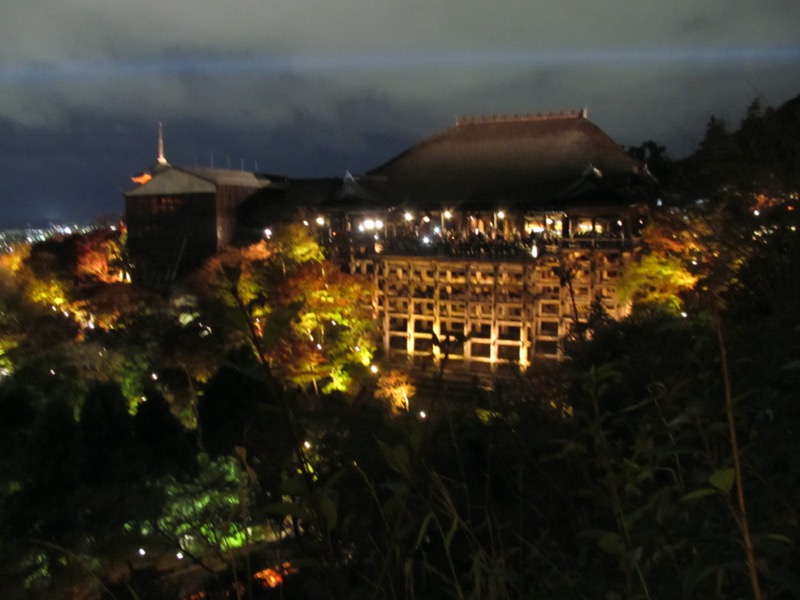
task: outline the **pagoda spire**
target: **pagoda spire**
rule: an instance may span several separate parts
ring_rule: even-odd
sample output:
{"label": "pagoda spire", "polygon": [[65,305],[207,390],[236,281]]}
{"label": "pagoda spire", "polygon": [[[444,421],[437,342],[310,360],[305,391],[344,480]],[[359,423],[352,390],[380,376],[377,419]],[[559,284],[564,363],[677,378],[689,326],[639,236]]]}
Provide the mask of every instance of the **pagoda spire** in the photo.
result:
{"label": "pagoda spire", "polygon": [[164,148],[163,126],[160,121],[158,124],[158,152],[157,163],[160,165],[168,165],[165,155]]}

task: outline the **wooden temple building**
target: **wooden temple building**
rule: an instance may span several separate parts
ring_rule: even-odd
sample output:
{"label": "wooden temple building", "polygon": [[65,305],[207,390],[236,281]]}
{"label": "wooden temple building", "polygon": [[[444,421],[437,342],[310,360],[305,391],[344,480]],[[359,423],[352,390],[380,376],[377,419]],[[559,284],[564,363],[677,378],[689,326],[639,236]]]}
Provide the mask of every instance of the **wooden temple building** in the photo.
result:
{"label": "wooden temple building", "polygon": [[131,253],[146,255],[156,233],[187,231],[182,253],[195,261],[236,240],[247,240],[283,214],[287,206],[304,212],[330,254],[343,270],[363,276],[373,284],[373,309],[380,326],[384,354],[388,359],[414,363],[439,360],[446,351],[450,365],[474,372],[500,373],[561,356],[564,339],[585,323],[593,303],[600,303],[611,317],[620,318],[630,311],[616,291],[622,269],[636,250],[648,195],[654,182],[645,165],[629,156],[582,112],[464,119],[359,177],[296,180],[232,171],[155,166],[151,179],[125,194]]}

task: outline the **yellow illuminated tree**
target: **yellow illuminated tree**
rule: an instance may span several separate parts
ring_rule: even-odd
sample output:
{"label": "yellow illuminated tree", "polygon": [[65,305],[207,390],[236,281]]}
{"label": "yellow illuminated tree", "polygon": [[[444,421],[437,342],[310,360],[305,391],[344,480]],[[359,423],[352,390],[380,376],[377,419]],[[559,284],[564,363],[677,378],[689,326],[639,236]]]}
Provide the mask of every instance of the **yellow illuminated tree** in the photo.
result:
{"label": "yellow illuminated tree", "polygon": [[[374,326],[370,305],[370,290],[368,284],[357,277],[343,273],[333,264],[325,260],[321,249],[306,226],[290,225],[273,232],[272,239],[244,248],[232,248],[206,263],[195,279],[199,294],[206,298],[215,298],[222,303],[206,309],[224,326],[230,347],[245,344],[253,333],[257,336],[262,357],[279,377],[303,386],[310,385],[325,392],[350,390],[354,383],[354,376],[369,365],[374,351]],[[246,316],[248,329],[241,327],[241,312]]]}
{"label": "yellow illuminated tree", "polygon": [[397,414],[403,411],[408,411],[410,407],[410,399],[416,394],[416,387],[409,375],[397,369],[393,369],[386,373],[381,375],[378,380],[375,395],[377,398],[389,400],[393,413]]}
{"label": "yellow illuminated tree", "polygon": [[698,252],[697,238],[680,215],[666,212],[646,226],[642,234],[645,250],[632,262],[625,267],[620,284],[619,291],[623,300],[642,305],[659,305],[678,313],[683,305],[682,294],[697,285],[698,278],[690,268]]}

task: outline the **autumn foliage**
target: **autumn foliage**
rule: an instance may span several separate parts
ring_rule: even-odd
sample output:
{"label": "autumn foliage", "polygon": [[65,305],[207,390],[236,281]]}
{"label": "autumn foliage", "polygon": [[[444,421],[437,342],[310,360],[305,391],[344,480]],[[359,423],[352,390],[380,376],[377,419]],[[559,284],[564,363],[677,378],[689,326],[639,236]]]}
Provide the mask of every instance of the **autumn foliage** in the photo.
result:
{"label": "autumn foliage", "polygon": [[361,279],[341,272],[336,266],[324,259],[321,249],[304,226],[290,226],[276,232],[272,239],[243,248],[231,248],[207,262],[194,279],[195,289],[222,324],[231,325],[238,320],[238,326],[228,330],[230,347],[247,343],[248,333],[254,333],[260,344],[252,350],[261,353],[274,372],[286,381],[301,385],[311,385],[317,389],[346,391],[354,384],[354,376],[368,366],[374,351],[374,323],[371,317],[371,291]]}

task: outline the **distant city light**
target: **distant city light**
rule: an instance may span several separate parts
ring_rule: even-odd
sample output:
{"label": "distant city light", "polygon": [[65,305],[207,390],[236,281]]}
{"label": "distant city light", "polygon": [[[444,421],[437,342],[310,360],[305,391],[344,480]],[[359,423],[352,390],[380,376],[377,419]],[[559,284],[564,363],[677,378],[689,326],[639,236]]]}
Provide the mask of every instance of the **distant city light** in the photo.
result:
{"label": "distant city light", "polygon": [[376,374],[378,371],[378,367],[375,365],[371,365],[370,367],[370,371],[374,374]]}
{"label": "distant city light", "polygon": [[504,211],[501,210],[497,212],[497,216],[499,219],[503,219],[505,218],[505,214]]}
{"label": "distant city light", "polygon": [[450,210],[445,210],[444,213],[444,218],[447,219],[448,219],[452,218],[452,214]]}
{"label": "distant city light", "polygon": [[410,221],[413,220],[413,216],[411,213],[407,212],[404,214],[404,218],[406,221]]}
{"label": "distant city light", "polygon": [[316,219],[316,223],[321,226],[325,224],[325,218],[322,216],[318,216]]}

